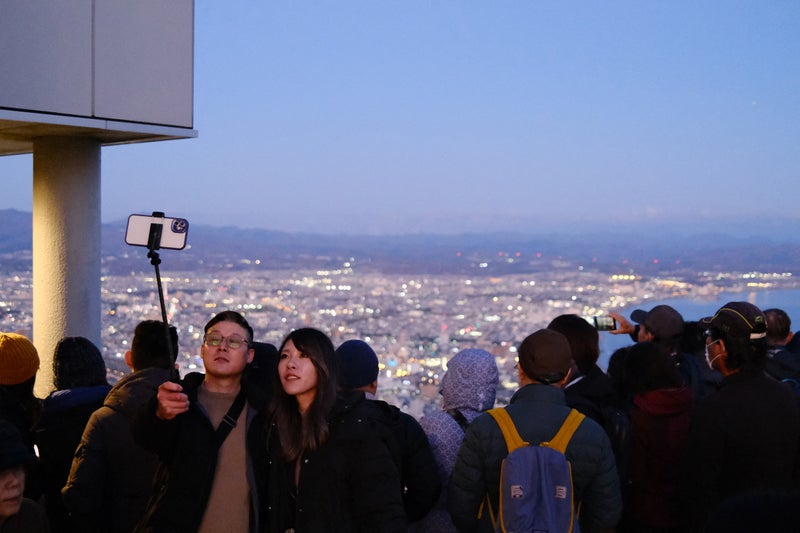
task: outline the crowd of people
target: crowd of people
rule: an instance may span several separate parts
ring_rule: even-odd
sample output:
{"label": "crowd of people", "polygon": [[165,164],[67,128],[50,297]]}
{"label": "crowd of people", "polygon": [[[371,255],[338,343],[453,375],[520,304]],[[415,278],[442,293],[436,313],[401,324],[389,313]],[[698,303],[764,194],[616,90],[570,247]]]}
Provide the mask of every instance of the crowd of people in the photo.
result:
{"label": "crowd of people", "polygon": [[[364,340],[351,339],[336,347],[324,332],[307,326],[290,332],[278,346],[256,341],[246,318],[235,311],[222,311],[205,324],[201,351],[205,372],[176,376],[172,354],[178,353],[178,332],[160,321],[146,320],[136,326],[126,361],[133,371],[111,388],[98,347],[83,337],[64,338],[55,349],[53,393],[41,401],[32,394],[40,357],[30,340],[16,333],[0,333],[0,532],[152,531],[253,532],[476,532],[497,530],[501,465],[508,452],[503,433],[489,410],[495,407],[499,373],[493,355],[481,349],[463,349],[450,360],[441,382],[441,407],[418,420],[378,398],[379,356]],[[533,446],[551,440],[573,410],[581,416],[564,454],[570,463],[579,530],[585,532],[796,531],[793,511],[800,503],[800,336],[792,336],[790,318],[778,308],[762,311],[747,302],[729,302],[712,316],[688,322],[670,305],[632,312],[630,320],[615,312],[616,334],[632,336],[632,344],[613,353],[605,372],[598,366],[599,340],[597,329],[579,315],[559,315],[545,328],[531,333],[518,345],[518,388],[505,409],[523,441]]]}

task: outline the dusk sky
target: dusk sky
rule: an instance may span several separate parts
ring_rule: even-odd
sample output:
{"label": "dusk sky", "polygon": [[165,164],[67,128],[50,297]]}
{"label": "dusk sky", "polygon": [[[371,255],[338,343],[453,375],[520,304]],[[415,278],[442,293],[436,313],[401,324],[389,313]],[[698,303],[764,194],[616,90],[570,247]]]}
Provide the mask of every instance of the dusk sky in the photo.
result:
{"label": "dusk sky", "polygon": [[[102,158],[103,222],[122,220],[129,214],[160,210],[195,224],[232,225],[286,231],[387,234],[513,231],[537,233],[602,224],[635,228],[643,225],[707,227],[724,232],[731,217],[743,222],[777,216],[798,217],[800,169],[800,3],[794,0],[714,1],[455,1],[234,1],[196,1],[194,128],[200,132],[196,139],[103,148]],[[3,191],[0,207],[31,211],[32,156],[0,157]]]}

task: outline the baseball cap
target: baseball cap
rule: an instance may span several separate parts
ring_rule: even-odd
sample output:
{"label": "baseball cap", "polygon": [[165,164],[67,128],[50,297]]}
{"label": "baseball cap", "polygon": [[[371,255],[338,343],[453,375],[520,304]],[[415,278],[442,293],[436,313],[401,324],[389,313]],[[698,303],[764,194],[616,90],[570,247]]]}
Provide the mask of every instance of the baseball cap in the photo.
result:
{"label": "baseball cap", "polygon": [[646,327],[648,331],[652,333],[656,340],[665,341],[677,340],[682,335],[684,326],[684,321],[680,313],[670,306],[666,305],[659,305],[648,311],[638,309],[633,311],[630,316],[633,321]]}
{"label": "baseball cap", "polygon": [[766,318],[760,309],[754,305],[747,302],[729,302],[723,306],[711,317],[702,318],[699,322],[704,325],[718,329],[733,337],[754,340],[766,338]]}
{"label": "baseball cap", "polygon": [[535,332],[524,339],[518,349],[519,364],[527,376],[546,383],[552,383],[562,379],[572,365],[572,356],[569,342],[563,334],[547,329],[542,329]]}

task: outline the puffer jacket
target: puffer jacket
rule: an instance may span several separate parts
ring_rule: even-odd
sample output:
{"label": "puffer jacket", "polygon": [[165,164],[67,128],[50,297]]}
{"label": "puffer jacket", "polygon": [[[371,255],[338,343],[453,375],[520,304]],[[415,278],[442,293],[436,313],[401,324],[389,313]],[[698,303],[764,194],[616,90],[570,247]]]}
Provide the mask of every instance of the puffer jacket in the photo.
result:
{"label": "puffer jacket", "polygon": [[61,498],[61,490],[67,480],[73,458],[87,423],[94,411],[100,408],[111,387],[107,384],[54,391],[44,400],[40,421],[34,432],[34,437],[39,450],[45,506],[51,525],[55,531],[66,533],[77,531],[70,522]]}
{"label": "puffer jacket", "polygon": [[[458,531],[493,531],[488,512],[482,512],[482,519],[478,519],[479,509],[488,492],[493,510],[498,508],[498,493],[501,461],[507,454],[507,447],[499,426],[489,414],[483,414],[470,424],[466,432],[452,475],[448,497],[448,508]],[[612,449],[605,431],[593,420],[585,418],[576,430],[566,450],[566,457],[571,462],[576,503],[580,503],[580,526],[583,533],[602,531],[616,526],[622,510],[620,490]],[[563,390],[551,385],[531,384],[518,389],[507,409],[522,439],[534,445],[551,439],[562,425],[571,409],[565,403]]]}
{"label": "puffer jacket", "polygon": [[114,386],[106,397],[103,406],[92,414],[87,424],[76,452],[66,485],[62,491],[63,500],[75,524],[83,531],[129,533],[141,517],[147,501],[158,462],[155,454],[140,447],[134,441],[131,428],[133,418],[155,395],[159,385],[170,378],[170,370],[158,368],[147,368],[127,375]]}
{"label": "puffer jacket", "polygon": [[384,441],[400,474],[402,499],[408,522],[417,521],[426,515],[436,502],[441,490],[441,483],[437,473],[435,460],[426,433],[414,417],[383,401],[367,399],[362,391],[351,391],[341,393],[369,422],[384,426],[381,432]]}
{"label": "puffer jacket", "polygon": [[295,489],[290,477],[294,474],[294,466],[283,462],[276,426],[271,425],[268,436],[269,450],[268,473],[269,477],[268,496],[269,532],[283,532],[290,528],[297,533],[314,533],[324,531],[343,533],[357,532],[370,533],[406,533],[407,527],[400,487],[400,477],[390,453],[384,442],[386,427],[370,421],[369,415],[345,398],[341,396],[328,420],[330,433],[327,442],[318,449],[303,456],[300,474],[299,488]]}

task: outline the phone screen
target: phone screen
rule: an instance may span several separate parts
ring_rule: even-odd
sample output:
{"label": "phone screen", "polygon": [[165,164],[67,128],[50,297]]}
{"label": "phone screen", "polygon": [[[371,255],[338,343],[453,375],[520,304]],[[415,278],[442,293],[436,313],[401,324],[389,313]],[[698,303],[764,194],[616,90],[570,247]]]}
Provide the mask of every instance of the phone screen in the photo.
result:
{"label": "phone screen", "polygon": [[141,246],[147,247],[149,243],[150,232],[152,224],[159,224],[162,226],[160,240],[157,247],[169,249],[181,250],[185,247],[189,224],[187,220],[183,218],[159,217],[135,214],[129,216],[128,221],[125,240],[128,245]]}
{"label": "phone screen", "polygon": [[601,316],[593,316],[594,324],[596,329],[602,331],[608,331],[617,329],[616,320],[610,316],[605,315]]}

